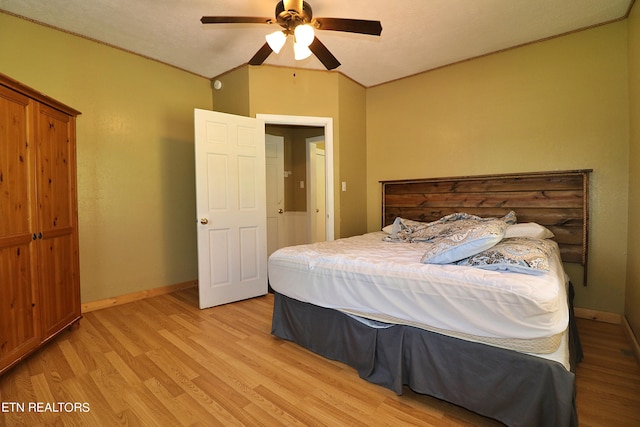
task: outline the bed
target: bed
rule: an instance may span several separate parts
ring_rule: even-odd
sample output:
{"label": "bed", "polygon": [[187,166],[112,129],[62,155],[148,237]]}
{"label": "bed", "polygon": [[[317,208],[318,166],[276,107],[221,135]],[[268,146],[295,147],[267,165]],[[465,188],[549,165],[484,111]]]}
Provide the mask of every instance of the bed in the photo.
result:
{"label": "bed", "polygon": [[[575,366],[582,354],[573,316],[573,286],[564,272],[563,262],[580,263],[587,268],[589,170],[390,181],[382,182],[382,231],[331,241],[280,249],[269,257],[269,283],[274,292],[273,336],[293,341],[314,352],[354,367],[362,378],[402,394],[404,387],[442,399],[512,426],[578,426],[575,402]],[[522,237],[505,234],[516,221],[528,230],[535,226],[554,236],[536,236],[536,245],[543,243],[547,256],[542,269],[534,271],[488,269],[468,264],[470,257],[450,262],[448,250],[431,257],[432,235],[420,240],[420,233],[460,223],[461,219],[486,229],[485,222],[498,229],[481,254]]]}

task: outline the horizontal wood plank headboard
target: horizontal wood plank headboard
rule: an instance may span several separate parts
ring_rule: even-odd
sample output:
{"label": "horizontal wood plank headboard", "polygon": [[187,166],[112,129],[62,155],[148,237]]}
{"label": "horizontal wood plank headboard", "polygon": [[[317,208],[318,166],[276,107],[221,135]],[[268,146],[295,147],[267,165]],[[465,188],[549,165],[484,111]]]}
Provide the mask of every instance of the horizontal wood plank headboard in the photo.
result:
{"label": "horizontal wood plank headboard", "polygon": [[563,262],[582,264],[585,268],[585,281],[586,277],[588,239],[588,194],[590,169],[579,170],[453,177],[386,181],[382,181],[382,226],[390,224],[398,217],[427,222],[436,220],[445,215],[458,212],[464,212],[484,217],[500,217],[512,210],[516,213],[518,222],[536,222],[550,229],[555,235],[554,239],[559,244]]}

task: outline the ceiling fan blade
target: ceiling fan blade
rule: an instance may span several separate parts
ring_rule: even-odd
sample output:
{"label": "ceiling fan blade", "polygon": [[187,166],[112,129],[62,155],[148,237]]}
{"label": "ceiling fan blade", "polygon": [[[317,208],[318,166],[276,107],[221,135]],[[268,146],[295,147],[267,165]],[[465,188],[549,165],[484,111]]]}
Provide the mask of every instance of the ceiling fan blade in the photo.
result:
{"label": "ceiling fan blade", "polygon": [[247,23],[251,24],[255,23],[259,24],[266,23],[273,23],[273,18],[249,17],[237,17],[229,16],[225,17],[211,16],[203,16],[200,21],[204,24],[223,24],[230,23],[234,24],[239,23]]}
{"label": "ceiling fan blade", "polygon": [[382,31],[382,27],[380,21],[339,18],[316,18],[315,20],[319,29],[322,30],[328,30],[348,32],[372,35],[379,36]]}
{"label": "ceiling fan blade", "polygon": [[249,65],[261,65],[273,51],[269,45],[268,43],[265,43],[248,62]]}
{"label": "ceiling fan blade", "polygon": [[309,47],[312,52],[328,70],[334,69],[341,65],[341,64],[337,59],[316,36]]}

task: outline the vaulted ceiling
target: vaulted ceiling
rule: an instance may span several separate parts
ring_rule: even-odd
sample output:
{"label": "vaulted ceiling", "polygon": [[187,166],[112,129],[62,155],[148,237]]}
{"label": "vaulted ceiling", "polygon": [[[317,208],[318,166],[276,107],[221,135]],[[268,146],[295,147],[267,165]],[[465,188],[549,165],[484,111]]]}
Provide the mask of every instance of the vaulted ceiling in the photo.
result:
{"label": "vaulted ceiling", "polygon": [[[336,31],[316,31],[316,35],[341,63],[336,70],[367,87],[372,86],[468,59],[626,18],[634,0],[349,0],[309,0],[314,17],[324,17],[380,20],[383,28],[380,37]],[[205,77],[211,78],[247,63],[265,42],[264,36],[279,28],[276,24],[201,24],[201,16],[249,16],[275,18],[276,0],[0,0],[0,10],[160,61]],[[309,69],[325,69],[315,56],[297,62],[293,56],[292,40],[288,40],[280,54],[271,53],[264,63],[268,64]]]}

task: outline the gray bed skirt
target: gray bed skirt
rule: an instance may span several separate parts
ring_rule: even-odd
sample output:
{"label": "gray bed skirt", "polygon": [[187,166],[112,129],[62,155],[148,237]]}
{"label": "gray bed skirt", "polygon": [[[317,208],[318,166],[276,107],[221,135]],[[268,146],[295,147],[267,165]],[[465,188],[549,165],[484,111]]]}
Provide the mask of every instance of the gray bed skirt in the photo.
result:
{"label": "gray bed skirt", "polygon": [[[274,308],[271,333],[280,338],[292,341],[322,356],[342,362],[356,369],[361,378],[402,394],[405,384],[414,391],[441,399],[512,426],[578,426],[575,402],[575,374],[567,370],[559,363],[512,351],[450,337],[409,326],[394,325],[384,328],[372,327],[338,311],[317,306],[292,299],[276,292],[274,296]],[[572,371],[576,360],[581,358],[581,350],[571,309]]]}

